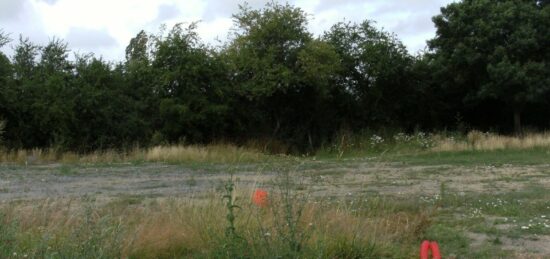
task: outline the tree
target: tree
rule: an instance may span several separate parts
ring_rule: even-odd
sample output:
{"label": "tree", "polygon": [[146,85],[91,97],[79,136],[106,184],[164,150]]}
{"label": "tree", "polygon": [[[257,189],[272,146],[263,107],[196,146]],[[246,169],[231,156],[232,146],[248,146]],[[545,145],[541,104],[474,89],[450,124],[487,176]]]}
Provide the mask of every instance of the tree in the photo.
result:
{"label": "tree", "polygon": [[36,60],[40,50],[39,46],[32,43],[28,38],[23,38],[21,35],[19,38],[19,43],[15,49],[15,54],[13,63],[14,67],[15,77],[17,81],[31,80],[34,75],[34,70],[36,66]]}
{"label": "tree", "polygon": [[[7,109],[6,104],[7,103],[5,94],[8,90],[8,86],[11,82],[12,67],[9,59],[4,53],[0,52],[0,142],[2,141],[1,138],[4,131],[5,126],[5,122],[2,120],[4,117]],[[0,48],[10,42],[9,36],[0,29]]]}
{"label": "tree", "polygon": [[410,97],[415,87],[409,81],[411,65],[413,64],[413,59],[408,53],[404,45],[392,34],[377,29],[367,20],[359,24],[345,23],[341,22],[336,24],[322,37],[335,48],[340,57],[343,68],[338,75],[337,84],[349,97],[351,104],[343,114],[348,114],[348,121],[357,128],[388,126],[404,127],[408,126],[406,122],[412,106]]}
{"label": "tree", "polygon": [[125,86],[123,66],[110,63],[90,55],[84,56],[78,56],[75,62],[75,76],[73,80],[73,87],[72,98],[74,103],[75,123],[71,125],[75,141],[71,144],[71,148],[84,151],[109,148],[119,148],[139,142],[143,137],[143,130],[145,126],[139,115],[137,100],[130,98],[132,91]]}
{"label": "tree", "polygon": [[12,75],[8,76],[8,83],[4,84],[1,92],[2,102],[0,105],[2,109],[3,115],[8,122],[6,126],[5,138],[8,146],[20,148],[23,147],[35,147],[43,145],[44,138],[34,133],[38,125],[34,124],[34,115],[31,107],[35,101],[38,92],[35,86],[34,81],[37,76],[35,73],[37,70],[37,63],[40,47],[34,44],[27,38],[20,36],[18,45],[16,45],[10,72]]}
{"label": "tree", "polygon": [[481,103],[492,100],[495,104],[502,103],[505,109],[512,113],[515,133],[521,132],[521,113],[529,106],[543,101],[546,93],[550,90],[549,74],[550,68],[547,63],[550,56],[549,37],[550,39],[550,8],[545,1],[524,0],[520,1],[512,0],[466,0],[451,4],[441,9],[441,14],[433,18],[437,30],[436,37],[429,42],[430,49],[436,54],[435,61],[441,66],[435,73],[441,75],[441,80],[447,91],[454,91],[460,93],[463,104],[475,110]]}
{"label": "tree", "polygon": [[126,48],[126,63],[144,62],[145,63],[149,62],[149,50],[148,45],[150,41],[149,36],[146,32],[142,30],[135,37],[131,39],[129,44]]}
{"label": "tree", "polygon": [[152,137],[156,128],[159,123],[159,99],[158,90],[155,85],[157,80],[157,76],[152,65],[155,46],[154,45],[156,41],[154,36],[148,34],[144,31],[140,31],[135,37],[131,39],[129,44],[126,49],[126,61],[124,64],[124,73],[125,87],[124,92],[132,99],[140,121],[141,127],[135,129],[140,137],[140,143],[147,144]]}
{"label": "tree", "polygon": [[69,49],[67,43],[59,39],[54,38],[41,48],[40,62],[37,65],[33,80],[28,87],[33,94],[34,101],[30,106],[34,118],[33,122],[37,128],[33,130],[38,136],[42,136],[41,142],[48,146],[53,146],[65,148],[72,139],[72,133],[70,129],[70,125],[74,119],[72,98],[71,79],[72,66],[68,58]]}
{"label": "tree", "polygon": [[165,38],[159,38],[155,44],[154,57],[152,65],[157,77],[156,90],[160,99],[159,109],[160,129],[162,134],[171,142],[182,140],[194,142],[206,142],[211,141],[217,136],[221,134],[225,128],[225,119],[228,108],[224,100],[225,92],[225,70],[223,64],[217,59],[216,54],[201,42],[196,32],[196,23],[192,23],[186,29],[180,24],[175,25]]}
{"label": "tree", "polygon": [[332,131],[332,117],[329,102],[332,86],[329,82],[334,79],[335,72],[339,69],[339,59],[334,49],[321,40],[315,40],[307,29],[307,16],[301,9],[288,4],[284,5],[270,2],[261,10],[252,10],[247,6],[240,6],[240,12],[233,16],[235,26],[233,39],[224,51],[229,65],[231,78],[234,88],[239,94],[240,103],[236,109],[249,132],[256,132],[256,137],[278,138],[301,148],[311,148],[319,143],[323,136],[329,134],[322,130]]}

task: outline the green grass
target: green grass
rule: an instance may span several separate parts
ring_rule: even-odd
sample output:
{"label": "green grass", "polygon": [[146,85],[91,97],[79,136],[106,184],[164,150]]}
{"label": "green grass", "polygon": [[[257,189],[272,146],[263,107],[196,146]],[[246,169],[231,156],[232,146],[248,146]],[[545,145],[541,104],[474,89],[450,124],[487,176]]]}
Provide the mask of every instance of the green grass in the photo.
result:
{"label": "green grass", "polygon": [[[549,235],[550,194],[543,186],[532,185],[522,190],[497,193],[458,193],[445,185],[441,186],[439,194],[429,199],[421,199],[418,195],[398,196],[368,193],[342,197],[321,197],[302,203],[300,196],[292,196],[290,208],[283,195],[272,205],[274,209],[260,210],[248,203],[246,194],[232,194],[228,197],[238,206],[228,215],[221,197],[223,190],[202,201],[177,198],[154,198],[132,195],[121,196],[102,205],[91,198],[66,202],[49,200],[12,202],[0,206],[0,255],[4,258],[21,258],[13,254],[26,255],[30,258],[116,258],[123,256],[130,258],[310,258],[409,258],[416,256],[419,244],[424,239],[438,241],[445,256],[463,258],[495,258],[511,256],[505,243],[535,235]],[[234,234],[227,235],[227,215],[234,219]],[[292,187],[291,194],[303,193],[299,185],[287,185]],[[289,222],[297,222],[296,228],[279,228]],[[473,234],[483,236],[484,240],[476,242],[469,237]],[[296,239],[293,233],[299,233],[305,239]],[[22,213],[30,208],[30,212]]]}
{"label": "green grass", "polygon": [[426,152],[421,152],[414,154],[390,154],[384,157],[384,161],[402,162],[411,165],[453,165],[458,166],[487,165],[525,165],[550,164],[550,148],[531,148],[529,149],[510,149],[486,151],[466,151]]}
{"label": "green grass", "polygon": [[[304,202],[298,195],[285,200],[282,182],[269,182],[267,186],[280,193],[271,209],[262,210],[250,205],[250,193],[237,193],[231,196],[233,211],[228,214],[227,199],[222,200],[224,182],[215,183],[217,190],[194,199],[139,195],[121,195],[101,204],[92,200],[64,202],[51,201],[12,201],[0,205],[0,258],[17,258],[25,254],[30,258],[116,258],[120,257],[135,258],[412,258],[417,256],[420,242],[425,239],[438,241],[444,256],[452,258],[529,258],[534,256],[516,244],[529,240],[550,236],[550,194],[547,183],[550,172],[550,149],[546,147],[532,147],[520,149],[473,150],[436,152],[409,146],[392,148],[389,142],[386,149],[351,150],[338,154],[332,152],[320,153],[315,156],[264,156],[253,153],[249,162],[223,163],[200,157],[184,162],[167,161],[172,169],[184,168],[190,172],[183,181],[185,186],[199,188],[205,179],[192,174],[244,172],[290,172],[309,181],[292,185],[290,193],[306,195],[311,187],[327,188],[338,185],[355,189],[350,195],[311,197]],[[148,161],[135,163],[98,163],[89,165],[67,164],[54,167],[4,165],[0,173],[21,169],[20,177],[37,172],[46,173],[49,169],[54,175],[78,177],[81,169],[106,167],[149,166]],[[475,188],[456,187],[452,177],[471,177],[478,173],[487,174],[477,180]],[[433,181],[425,187],[431,191],[400,195],[398,191],[413,189],[424,181]],[[372,173],[368,184],[347,179],[350,174]],[[160,189],[169,185],[153,183],[143,188]]]}

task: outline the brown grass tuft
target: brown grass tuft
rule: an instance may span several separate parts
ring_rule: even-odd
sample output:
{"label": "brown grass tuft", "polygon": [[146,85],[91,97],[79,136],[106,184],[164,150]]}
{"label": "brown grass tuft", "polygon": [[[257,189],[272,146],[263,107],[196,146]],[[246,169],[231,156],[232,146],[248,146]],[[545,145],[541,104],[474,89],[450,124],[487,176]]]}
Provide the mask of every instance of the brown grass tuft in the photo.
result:
{"label": "brown grass tuft", "polygon": [[[105,201],[76,199],[31,201],[0,205],[0,214],[5,215],[3,224],[17,223],[18,227],[16,238],[28,255],[38,255],[44,251],[34,250],[50,246],[48,251],[66,253],[65,249],[82,248],[91,240],[96,240],[91,249],[106,247],[113,249],[123,257],[158,258],[217,256],[229,242],[225,234],[227,225],[226,216],[227,212],[218,194],[200,198],[157,198],[145,199],[139,204],[127,204],[123,200]],[[342,250],[351,249],[348,244],[355,244],[361,246],[372,243],[382,246],[397,243],[414,243],[418,228],[425,223],[427,215],[422,213],[385,211],[378,210],[375,214],[359,213],[347,206],[325,206],[318,202],[308,201],[303,206],[303,213],[298,223],[298,232],[307,234],[303,244],[312,257],[321,249],[323,254],[334,257],[340,257]],[[286,216],[281,207],[276,206],[265,209],[258,208],[250,202],[250,190],[238,192],[235,198],[241,208],[237,211],[236,230],[248,246],[239,252],[253,256],[267,256],[273,251],[281,251],[285,249],[285,234],[280,227]],[[75,254],[81,253],[87,250],[78,250]],[[36,243],[29,244],[29,239]],[[52,237],[47,239],[41,237]]]}
{"label": "brown grass tuft", "polygon": [[488,150],[486,151],[506,149],[526,149],[540,147],[550,147],[550,132],[538,133],[530,133],[520,137],[514,136],[507,136],[481,132],[477,131],[470,131],[464,140],[457,140],[452,138],[438,137],[434,137],[436,140],[436,144],[432,151],[461,151],[472,150],[481,151]]}
{"label": "brown grass tuft", "polygon": [[85,154],[80,154],[72,152],[60,152],[54,149],[39,149],[6,151],[0,151],[0,162],[30,165],[36,164],[59,163],[117,163],[137,161],[154,162],[183,163],[224,163],[255,162],[267,160],[268,156],[254,149],[239,147],[228,144],[212,144],[203,146],[185,146],[181,145],[167,146],[158,146],[150,148],[137,148],[124,152],[113,150],[98,151]]}

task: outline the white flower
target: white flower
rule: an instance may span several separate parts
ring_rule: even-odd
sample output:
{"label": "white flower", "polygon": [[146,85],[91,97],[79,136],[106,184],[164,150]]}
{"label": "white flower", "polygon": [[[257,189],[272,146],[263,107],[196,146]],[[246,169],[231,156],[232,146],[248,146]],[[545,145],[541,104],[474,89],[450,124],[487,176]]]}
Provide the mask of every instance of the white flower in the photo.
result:
{"label": "white flower", "polygon": [[521,226],[521,229],[526,230],[530,228],[527,226]]}
{"label": "white flower", "polygon": [[371,146],[375,146],[380,144],[384,142],[384,139],[380,136],[374,134],[374,135],[371,136],[370,141]]}

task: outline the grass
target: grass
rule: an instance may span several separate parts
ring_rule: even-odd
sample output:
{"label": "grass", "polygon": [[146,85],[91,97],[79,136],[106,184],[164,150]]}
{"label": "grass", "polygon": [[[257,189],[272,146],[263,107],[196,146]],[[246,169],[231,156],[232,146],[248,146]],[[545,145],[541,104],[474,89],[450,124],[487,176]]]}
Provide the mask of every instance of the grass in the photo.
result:
{"label": "grass", "polygon": [[550,147],[550,132],[534,133],[529,133],[519,137],[517,136],[507,136],[476,131],[471,131],[461,141],[453,137],[448,137],[436,136],[437,143],[431,150],[438,151],[481,151],[504,150],[533,149],[543,147]]}
{"label": "grass", "polygon": [[[444,244],[448,254],[462,255],[466,258],[544,258],[530,253],[533,248],[522,244],[523,240],[535,239],[539,236],[550,235],[550,221],[547,217],[550,210],[550,195],[545,188],[538,186],[534,186],[515,192],[507,192],[499,194],[475,194],[459,195],[455,193],[449,193],[438,203],[441,207],[431,226],[426,230],[426,238],[437,240]],[[546,245],[543,240],[538,244],[542,247]],[[471,236],[476,237],[473,241]]]}
{"label": "grass", "polygon": [[[240,189],[238,183],[223,191],[209,193],[193,199],[185,198],[126,196],[109,199],[95,199],[89,196],[70,199],[48,199],[29,201],[14,201],[0,204],[0,258],[412,258],[417,256],[419,243],[424,239],[437,240],[445,256],[451,258],[532,258],[536,255],[523,251],[509,252],[511,241],[537,235],[550,235],[549,194],[544,188],[535,186],[521,191],[498,194],[459,194],[441,187],[441,193],[431,199],[420,199],[416,196],[402,197],[371,195],[357,195],[342,197],[311,197],[294,184],[277,185],[269,188],[269,207],[261,208],[251,203],[252,189]],[[481,240],[472,240],[472,235],[478,236]]]}
{"label": "grass", "polygon": [[[284,194],[274,194],[269,208],[259,208],[250,203],[250,190],[230,195],[236,205],[234,213],[234,236],[227,234],[228,225],[226,215],[227,210],[219,196],[214,194],[201,200],[162,198],[137,200],[133,196],[129,202],[126,197],[109,201],[102,201],[90,199],[48,200],[3,204],[0,209],[0,240],[0,257],[5,258],[179,258],[343,258],[366,258],[370,257],[409,258],[416,254],[417,233],[423,233],[431,216],[418,208],[396,208],[390,200],[367,202],[354,206],[343,202],[339,203],[320,200],[298,204],[297,200],[285,204]],[[370,211],[376,205],[377,211]],[[287,211],[289,205],[294,207]]]}
{"label": "grass", "polygon": [[428,134],[420,132],[410,135],[400,133],[383,137],[375,134],[364,136],[342,137],[345,141],[338,142],[330,147],[326,147],[319,150],[316,155],[320,160],[367,158],[373,161],[400,162],[411,165],[461,165],[465,166],[478,165],[523,165],[546,164],[550,163],[550,133],[529,133],[520,137],[499,135],[474,131],[464,135],[444,133]]}
{"label": "grass", "polygon": [[[393,135],[381,136],[374,134],[342,135],[331,145],[321,147],[313,155],[303,156],[289,156],[285,154],[276,155],[268,154],[259,142],[251,142],[245,146],[236,146],[231,144],[185,145],[158,146],[147,148],[136,148],[122,152],[114,150],[107,150],[81,154],[70,152],[60,152],[54,149],[8,150],[0,150],[0,163],[12,163],[29,165],[54,163],[73,164],[99,164],[159,162],[163,163],[196,165],[217,164],[237,164],[274,162],[279,163],[314,158],[324,160],[366,157],[404,161],[414,163],[447,163],[451,164],[468,163],[504,163],[508,161],[521,164],[541,163],[550,158],[550,133],[531,133],[520,137],[504,136],[495,134],[473,131],[465,135],[444,133],[430,134],[419,132],[412,134],[398,133]],[[282,147],[278,150],[287,150]]]}
{"label": "grass", "polygon": [[525,165],[546,164],[550,163],[550,147],[533,147],[535,148],[517,149],[485,150],[446,151],[444,152],[419,152],[415,154],[403,154],[389,155],[383,158],[388,161],[403,162],[412,165],[438,165],[442,164],[449,165],[460,165],[464,166],[479,165]]}
{"label": "grass", "polygon": [[[135,167],[144,162],[183,164],[190,168],[197,165],[202,173],[205,164],[214,172],[237,170],[252,171],[276,171],[293,168],[313,179],[303,184],[292,183],[288,175],[266,186],[270,194],[270,205],[266,208],[258,208],[250,202],[253,189],[239,186],[239,180],[229,181],[224,188],[198,193],[192,198],[132,195],[11,201],[0,203],[0,258],[410,258],[417,257],[419,244],[424,239],[437,240],[445,256],[451,258],[536,258],[535,248],[526,245],[545,247],[544,241],[550,234],[550,195],[546,187],[550,157],[547,133],[525,135],[522,139],[474,132],[464,136],[417,134],[413,135],[397,134],[392,137],[368,138],[341,141],[342,145],[320,150],[315,156],[300,157],[267,155],[255,149],[225,145],[157,147],[120,153],[108,151],[82,155],[44,150],[2,152],[0,161],[29,165],[20,170],[54,170],[54,175],[76,177],[80,175],[79,164],[116,163],[133,162]],[[369,168],[375,174],[370,183],[342,196],[310,196],[309,187],[343,183],[348,171],[363,172],[361,168]],[[438,194],[388,194],[388,190],[404,190],[429,179],[440,186]],[[455,175],[472,176],[471,172],[489,174],[474,183],[481,189],[458,187],[450,179]],[[185,186],[200,186],[205,179],[189,175],[184,182]],[[416,165],[428,166],[406,175],[393,171]],[[58,167],[32,167],[32,164],[62,162]],[[531,166],[525,171],[509,172],[520,168],[506,165]],[[381,166],[378,173],[377,164],[396,164],[390,168]],[[18,165],[7,165],[1,169],[10,170]],[[158,189],[163,186],[151,185],[146,188]],[[432,169],[429,165],[447,165]]]}
{"label": "grass", "polygon": [[148,148],[137,148],[124,152],[112,150],[98,151],[86,154],[79,154],[71,152],[59,152],[54,149],[39,149],[8,151],[0,152],[0,163],[13,163],[29,165],[36,164],[58,163],[71,164],[80,164],[123,163],[130,162],[134,163],[147,162],[182,163],[219,163],[224,164],[257,162],[276,158],[264,154],[256,150],[227,144],[212,144],[203,146],[185,146],[181,145],[167,146],[159,146]]}

